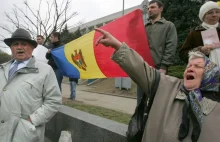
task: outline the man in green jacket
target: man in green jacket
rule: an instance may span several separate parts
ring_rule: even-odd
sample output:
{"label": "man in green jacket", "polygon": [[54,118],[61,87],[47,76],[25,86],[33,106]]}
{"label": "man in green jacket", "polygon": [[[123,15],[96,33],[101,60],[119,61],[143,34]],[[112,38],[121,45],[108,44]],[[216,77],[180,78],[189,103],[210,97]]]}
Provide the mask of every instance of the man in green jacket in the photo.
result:
{"label": "man in green jacket", "polygon": [[[159,70],[162,73],[166,74],[169,66],[173,64],[173,61],[177,46],[177,34],[175,26],[172,22],[168,21],[160,15],[162,15],[163,8],[163,4],[161,1],[157,0],[153,0],[149,2],[148,11],[149,20],[146,24],[145,27],[149,44],[150,50],[155,66],[155,68]],[[139,104],[140,101],[143,93],[143,92],[138,85],[137,92],[137,103]]]}

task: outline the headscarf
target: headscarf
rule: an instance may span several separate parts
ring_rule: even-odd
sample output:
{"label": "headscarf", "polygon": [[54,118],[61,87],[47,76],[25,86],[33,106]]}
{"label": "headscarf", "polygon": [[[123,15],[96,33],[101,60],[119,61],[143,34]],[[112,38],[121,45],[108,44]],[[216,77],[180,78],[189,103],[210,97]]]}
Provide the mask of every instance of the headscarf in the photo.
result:
{"label": "headscarf", "polygon": [[182,122],[180,126],[179,134],[178,138],[180,139],[178,140],[182,140],[188,135],[189,129],[189,118],[190,116],[192,121],[193,127],[193,129],[191,138],[193,142],[197,142],[198,139],[200,134],[203,121],[204,117],[200,103],[202,101],[203,97],[201,91],[216,92],[218,92],[220,83],[219,84],[220,77],[220,73],[219,69],[215,63],[205,56],[204,55],[205,63],[205,68],[201,82],[201,84],[199,88],[191,91],[188,91],[182,86],[181,90],[188,94],[185,100],[185,103],[182,112],[183,113],[182,118]]}

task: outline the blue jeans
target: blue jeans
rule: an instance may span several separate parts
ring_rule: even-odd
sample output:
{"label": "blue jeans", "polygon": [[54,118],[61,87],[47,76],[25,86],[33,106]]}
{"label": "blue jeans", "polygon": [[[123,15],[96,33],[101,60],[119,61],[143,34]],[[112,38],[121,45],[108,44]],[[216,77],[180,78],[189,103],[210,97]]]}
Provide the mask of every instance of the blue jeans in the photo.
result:
{"label": "blue jeans", "polygon": [[60,70],[59,69],[55,69],[54,71],[57,79],[60,90],[62,93],[62,88],[61,87],[63,76]]}
{"label": "blue jeans", "polygon": [[70,97],[71,99],[75,99],[76,95],[76,82],[74,81],[70,81]]}
{"label": "blue jeans", "polygon": [[140,87],[138,85],[137,87],[137,105],[141,102],[141,98],[142,98],[144,93]]}

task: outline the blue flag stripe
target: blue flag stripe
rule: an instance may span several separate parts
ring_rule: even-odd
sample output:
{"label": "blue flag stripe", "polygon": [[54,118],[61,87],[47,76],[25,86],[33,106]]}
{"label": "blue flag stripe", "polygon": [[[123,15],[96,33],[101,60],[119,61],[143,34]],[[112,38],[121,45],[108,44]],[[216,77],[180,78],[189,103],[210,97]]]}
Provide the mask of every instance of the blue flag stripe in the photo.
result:
{"label": "blue flag stripe", "polygon": [[51,51],[53,58],[56,64],[61,71],[63,75],[71,78],[80,78],[80,73],[77,68],[70,63],[65,56],[64,51],[64,46],[61,46],[61,47],[54,49]]}

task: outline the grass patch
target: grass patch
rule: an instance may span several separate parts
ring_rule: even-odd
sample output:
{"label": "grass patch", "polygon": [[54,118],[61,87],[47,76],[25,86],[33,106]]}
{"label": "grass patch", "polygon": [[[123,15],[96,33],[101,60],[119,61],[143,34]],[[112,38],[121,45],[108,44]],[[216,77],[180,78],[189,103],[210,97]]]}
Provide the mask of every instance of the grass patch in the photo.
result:
{"label": "grass patch", "polygon": [[182,79],[183,78],[183,74],[185,70],[186,67],[182,65],[183,66],[178,65],[180,66],[173,66],[169,67],[168,71],[168,75],[176,77]]}
{"label": "grass patch", "polygon": [[63,98],[63,105],[65,105],[82,111],[87,112],[91,114],[95,115],[112,120],[117,122],[126,124],[126,126],[129,122],[131,118],[131,115],[129,114],[124,113],[113,110],[107,109],[102,107],[96,106],[85,104],[81,102],[76,101],[72,101],[65,98]]}

